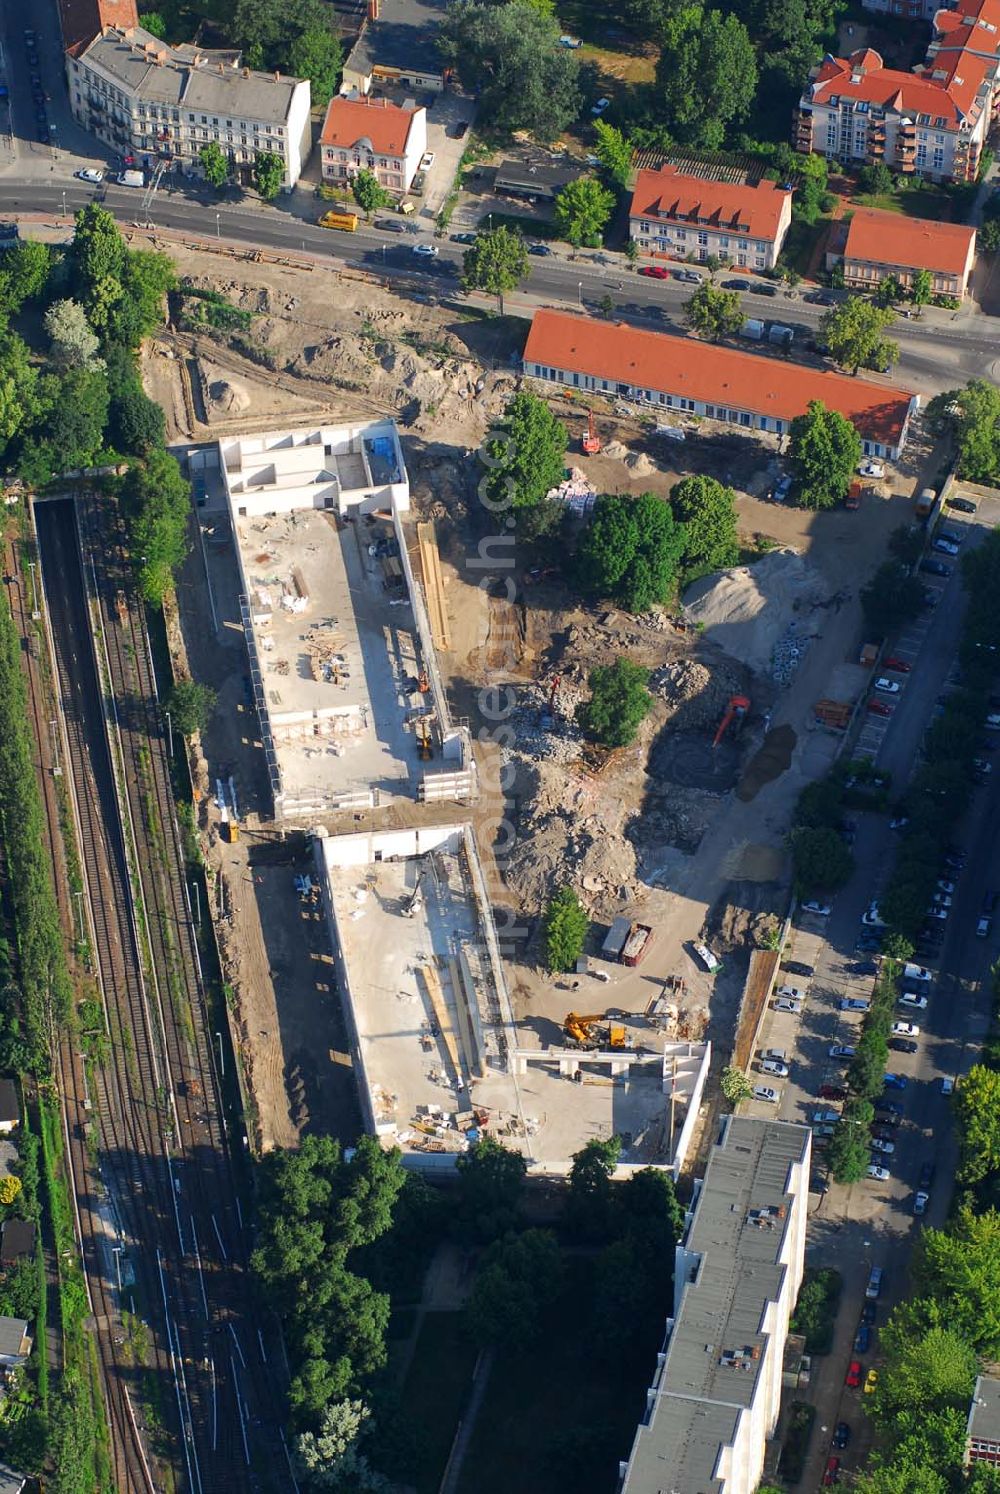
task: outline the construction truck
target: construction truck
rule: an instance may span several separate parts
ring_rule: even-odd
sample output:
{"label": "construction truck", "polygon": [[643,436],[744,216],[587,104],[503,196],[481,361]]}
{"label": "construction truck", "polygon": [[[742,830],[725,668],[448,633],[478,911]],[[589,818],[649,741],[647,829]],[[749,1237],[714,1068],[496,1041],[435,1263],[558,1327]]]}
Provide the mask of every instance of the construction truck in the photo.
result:
{"label": "construction truck", "polygon": [[726,710],[721,720],[712,744],[713,751],[719,746],[731,726],[735,737],[741,730],[751,706],[750,698],[739,695],[733,695],[730,699]]}
{"label": "construction truck", "polygon": [[568,1038],[578,1046],[592,1050],[605,1046],[623,1049],[626,1045],[626,1031],[622,1024],[608,1020],[607,1014],[595,1014],[583,1015],[570,1011],[564,1019],[563,1030]]}
{"label": "construction truck", "polygon": [[582,451],[588,455],[595,455],[601,452],[602,446],[600,438],[597,434],[593,411],[589,411],[588,416],[588,422],[587,429],[582,438]]}
{"label": "construction truck", "polygon": [[638,965],[644,956],[648,944],[652,936],[652,927],[637,922],[632,927],[621,953],[621,963],[628,967],[632,968]]}

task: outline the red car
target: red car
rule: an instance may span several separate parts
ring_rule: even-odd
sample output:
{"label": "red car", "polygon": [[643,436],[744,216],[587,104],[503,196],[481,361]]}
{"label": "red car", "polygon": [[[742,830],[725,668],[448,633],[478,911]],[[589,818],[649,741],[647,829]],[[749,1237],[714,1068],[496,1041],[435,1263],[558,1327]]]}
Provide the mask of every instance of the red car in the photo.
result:
{"label": "red car", "polygon": [[862,1380],[862,1364],[858,1359],[850,1362],[846,1376],[845,1383],[848,1388],[859,1388]]}
{"label": "red car", "polygon": [[831,1486],[839,1483],[840,1459],[835,1456],[831,1456],[828,1460],[823,1477],[823,1486]]}
{"label": "red car", "polygon": [[908,673],[911,671],[911,665],[900,659],[894,656],[890,656],[883,660],[883,668],[897,672]]}
{"label": "red car", "polygon": [[833,1084],[825,1083],[820,1086],[819,1093],[821,1098],[838,1101],[846,1100],[847,1096],[847,1090],[841,1086]]}
{"label": "red car", "polygon": [[660,266],[645,266],[640,269],[639,273],[641,275],[662,280],[669,278],[669,270]]}
{"label": "red car", "polygon": [[893,708],[888,704],[880,700],[872,699],[868,701],[867,708],[870,713],[883,717],[890,717],[893,713]]}

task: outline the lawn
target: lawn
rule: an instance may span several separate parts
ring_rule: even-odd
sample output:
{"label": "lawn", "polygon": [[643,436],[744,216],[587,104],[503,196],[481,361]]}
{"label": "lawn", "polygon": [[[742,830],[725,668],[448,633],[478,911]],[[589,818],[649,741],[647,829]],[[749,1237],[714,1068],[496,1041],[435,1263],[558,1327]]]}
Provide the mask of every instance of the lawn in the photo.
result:
{"label": "lawn", "polygon": [[809,224],[793,219],[780,257],[782,263],[804,277],[814,272],[813,261],[817,246],[830,227],[831,219],[823,217],[813,224]]}
{"label": "lawn", "polygon": [[557,0],[557,18],[566,32],[580,39],[583,44],[578,53],[581,61],[595,66],[605,78],[624,84],[647,83],[653,81],[658,53],[655,46],[632,36],[627,30],[610,22],[605,7],[594,5],[593,0]]}
{"label": "lawn", "polygon": [[421,1455],[413,1483],[419,1494],[436,1494],[450,1453],[456,1430],[469,1396],[478,1350],[464,1329],[464,1314],[457,1312],[427,1312],[423,1322],[403,1391],[403,1401],[408,1419],[420,1430]]}
{"label": "lawn", "polygon": [[903,215],[941,221],[951,221],[953,214],[951,197],[928,188],[876,194],[855,194],[847,205],[848,210],[853,207],[871,208]]}
{"label": "lawn", "polygon": [[539,1339],[521,1354],[498,1353],[464,1463],[457,1494],[568,1494],[609,1494],[616,1486],[619,1460],[628,1456],[655,1366],[655,1356],[644,1351],[635,1362],[624,1365],[594,1351],[583,1325],[574,1321],[572,1306],[568,1301],[562,1314],[547,1321]]}

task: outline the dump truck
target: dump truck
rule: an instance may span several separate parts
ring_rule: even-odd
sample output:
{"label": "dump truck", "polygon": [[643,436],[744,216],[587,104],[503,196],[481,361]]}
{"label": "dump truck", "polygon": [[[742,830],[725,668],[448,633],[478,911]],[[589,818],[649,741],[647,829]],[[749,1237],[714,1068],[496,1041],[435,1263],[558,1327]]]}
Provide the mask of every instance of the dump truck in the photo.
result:
{"label": "dump truck", "polygon": [[851,481],[845,500],[845,508],[850,511],[855,511],[859,509],[863,492],[863,484],[859,481]]}
{"label": "dump truck", "polygon": [[318,220],[318,225],[325,228],[334,229],[349,232],[356,232],[359,220],[357,213],[350,211],[330,210],[322,215]]}
{"label": "dump truck", "polygon": [[622,915],[614,919],[602,945],[601,952],[606,958],[618,961],[631,931],[632,921]]}
{"label": "dump truck", "polygon": [[630,968],[637,966],[641,961],[645,953],[647,945],[652,936],[652,927],[636,923],[632,927],[621,953],[621,963]]}

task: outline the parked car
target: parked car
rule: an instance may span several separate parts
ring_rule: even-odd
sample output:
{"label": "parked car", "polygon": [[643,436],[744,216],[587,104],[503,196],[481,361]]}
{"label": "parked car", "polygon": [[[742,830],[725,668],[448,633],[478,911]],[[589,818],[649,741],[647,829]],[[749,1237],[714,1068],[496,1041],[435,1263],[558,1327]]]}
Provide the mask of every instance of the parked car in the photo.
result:
{"label": "parked car", "polygon": [[721,282],[721,288],[725,290],[744,292],[750,289],[751,283],[749,280],[741,278],[732,278],[725,281]]}
{"label": "parked car", "polygon": [[883,462],[873,458],[867,458],[860,463],[857,470],[860,475],[882,480],[885,476],[885,467]]}
{"label": "parked car", "polygon": [[890,1037],[887,1041],[887,1045],[890,1050],[906,1054],[910,1054],[915,1053],[918,1049],[918,1044],[914,1041],[910,1039],[898,1037]]}
{"label": "parked car", "polygon": [[881,699],[872,698],[868,700],[867,707],[869,713],[884,717],[890,717],[893,713],[893,707]]}
{"label": "parked car", "polygon": [[895,1117],[897,1121],[902,1118],[904,1111],[903,1103],[883,1097],[876,1102],[875,1106],[876,1116],[879,1117],[883,1114]]}
{"label": "parked car", "polygon": [[429,151],[424,153],[420,161],[418,169],[425,172],[430,170],[433,166],[436,157],[434,152]]}
{"label": "parked car", "polygon": [[936,885],[939,891],[949,896],[953,896],[956,890],[956,884],[952,881],[946,878],[938,878]]}
{"label": "parked car", "polygon": [[959,546],[951,541],[943,538],[938,537],[933,542],[932,548],[936,551],[951,556],[956,556],[959,552]]}
{"label": "parked car", "polygon": [[802,1001],[806,998],[804,989],[792,985],[784,984],[777,988],[775,995],[778,997],[786,997],[795,1000]]}
{"label": "parked car", "polygon": [[859,1388],[862,1380],[862,1366],[859,1360],[853,1360],[849,1364],[845,1379],[845,1385],[849,1388]]}
{"label": "parked car", "polygon": [[815,900],[808,900],[801,904],[801,910],[816,916],[825,917],[830,916],[832,909],[831,905],[825,904]]}
{"label": "parked car", "polygon": [[772,500],[777,503],[784,503],[791,492],[793,485],[793,479],[789,474],[781,477],[772,490],[770,495]]}
{"label": "parked car", "polygon": [[871,1330],[867,1324],[861,1323],[857,1329],[853,1345],[853,1352],[857,1354],[863,1354],[867,1353],[870,1347],[871,1337]]}
{"label": "parked car", "polygon": [[643,276],[660,280],[665,280],[669,278],[669,271],[666,267],[660,266],[644,266],[639,269],[639,274]]}
{"label": "parked car", "polygon": [[425,257],[437,257],[439,253],[438,247],[432,244],[420,243],[412,246],[411,251],[414,255]]}
{"label": "parked car", "polygon": [[948,894],[939,890],[932,895],[932,901],[937,905],[949,909],[953,906],[953,898]]}
{"label": "parked car", "polygon": [[[475,244],[477,238],[477,234],[472,232],[461,232],[448,235],[451,242],[467,245]],[[376,227],[381,226],[376,222]]]}
{"label": "parked car", "polygon": [[835,1044],[830,1046],[828,1050],[829,1057],[834,1058],[853,1058],[857,1051],[855,1046]]}
{"label": "parked car", "polygon": [[928,968],[911,962],[905,962],[903,969],[903,977],[908,980],[928,983],[933,980],[933,974]]}
{"label": "parked car", "polygon": [[909,1021],[897,1020],[892,1022],[891,1027],[891,1034],[900,1036],[915,1037],[920,1036],[920,1029],[918,1025]]}
{"label": "parked car", "polygon": [[901,686],[898,681],[893,681],[884,676],[879,676],[874,683],[874,688],[883,693],[892,695],[900,693]]}
{"label": "parked car", "polygon": [[551,256],[553,252],[549,245],[538,242],[527,245],[527,253],[537,257],[547,257]]}
{"label": "parked car", "polygon": [[590,111],[593,116],[601,116],[610,105],[611,101],[609,97],[600,97],[592,107]]}
{"label": "parked car", "polygon": [[801,1013],[802,1009],[802,1001],[786,997],[779,997],[772,1002],[772,1006],[774,1010],[796,1015]]}
{"label": "parked car", "polygon": [[878,966],[876,962],[872,960],[866,960],[864,961],[854,962],[846,967],[847,971],[852,975],[864,977],[877,975],[878,971]]}
{"label": "parked car", "polygon": [[975,932],[976,937],[981,938],[987,938],[990,936],[992,927],[992,919],[988,917],[980,917],[977,921]]}
{"label": "parked car", "polygon": [[845,1086],[829,1082],[824,1082],[819,1087],[819,1097],[824,1099],[836,1101],[843,1101],[847,1098],[848,1092]]}
{"label": "parked car", "polygon": [[693,270],[685,269],[678,269],[674,271],[674,278],[683,283],[696,284],[700,284],[702,277]]}
{"label": "parked car", "polygon": [[924,559],[920,563],[919,568],[921,572],[943,578],[951,576],[951,567],[940,561],[929,557]]}
{"label": "parked car", "polygon": [[908,1085],[908,1080],[906,1076],[893,1072],[886,1072],[883,1077],[883,1081],[886,1087],[894,1088],[900,1090],[906,1089]]}
{"label": "parked car", "polygon": [[759,1085],[753,1087],[753,1098],[768,1103],[777,1103],[779,1096],[778,1092],[774,1089],[767,1086]]}
{"label": "parked car", "polygon": [[851,1429],[848,1423],[841,1421],[836,1425],[832,1440],[832,1445],[841,1450],[845,1449],[849,1444],[851,1437]]}
{"label": "parked car", "polygon": [[867,1373],[863,1389],[865,1394],[871,1394],[875,1391],[878,1381],[878,1371],[874,1368],[870,1368]]}
{"label": "parked car", "polygon": [[835,1124],[840,1118],[840,1112],[829,1109],[817,1109],[812,1116],[812,1120],[813,1124]]}
{"label": "parked car", "polygon": [[915,1193],[913,1201],[913,1213],[917,1216],[923,1215],[926,1211],[929,1201],[929,1196],[926,1190],[918,1189]]}
{"label": "parked car", "polygon": [[939,906],[933,905],[925,910],[925,916],[934,919],[941,921],[945,921],[948,916],[948,909]]}
{"label": "parked car", "polygon": [[104,174],[103,170],[92,168],[83,168],[74,173],[75,177],[86,182],[94,184],[99,184],[103,182],[104,178]]}
{"label": "parked car", "polygon": [[837,1456],[833,1455],[828,1458],[823,1476],[823,1486],[830,1486],[836,1485],[839,1481],[840,1467],[840,1460]]}
{"label": "parked car", "polygon": [[947,500],[947,506],[952,508],[959,512],[970,514],[975,514],[977,511],[977,504],[971,500],[960,497],[952,497]]}
{"label": "parked car", "polygon": [[907,673],[911,672],[911,665],[895,655],[890,655],[883,660],[883,668],[903,673]]}
{"label": "parked car", "polygon": [[866,1169],[866,1178],[879,1181],[888,1181],[891,1175],[888,1169],[876,1163],[871,1163]]}
{"label": "parked car", "polygon": [[870,1007],[870,1002],[862,998],[846,997],[841,999],[840,1004],[840,1009],[846,1011],[867,1012]]}
{"label": "parked car", "polygon": [[791,960],[787,960],[782,962],[780,969],[788,973],[808,978],[813,976],[815,972],[813,966],[800,961]]}
{"label": "parked car", "polygon": [[891,1141],[895,1140],[895,1132],[894,1128],[887,1125],[879,1125],[873,1122],[869,1127],[871,1136],[882,1140]]}
{"label": "parked car", "polygon": [[787,1077],[789,1073],[789,1067],[787,1063],[776,1059],[767,1058],[760,1061],[759,1066],[761,1072],[778,1077]]}
{"label": "parked car", "polygon": [[871,1137],[870,1144],[872,1151],[887,1155],[893,1154],[895,1150],[895,1142],[891,1140],[886,1140],[875,1137]]}
{"label": "parked car", "polygon": [[468,130],[469,126],[467,121],[460,121],[454,126],[450,132],[451,138],[458,139],[463,139]]}

